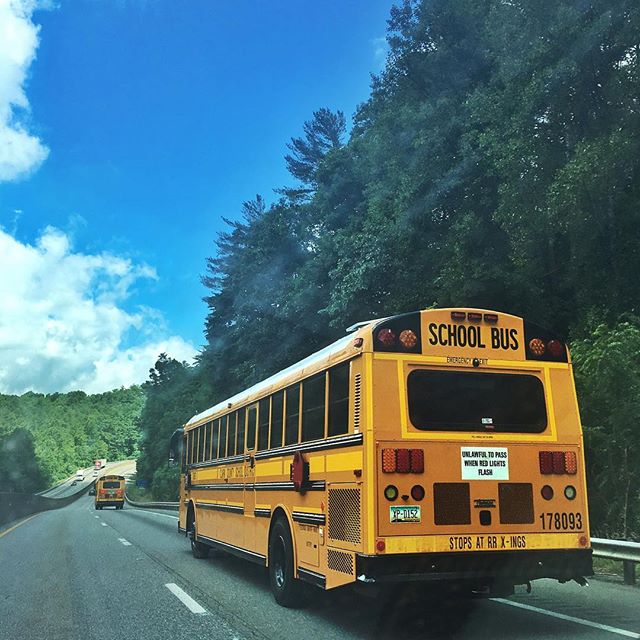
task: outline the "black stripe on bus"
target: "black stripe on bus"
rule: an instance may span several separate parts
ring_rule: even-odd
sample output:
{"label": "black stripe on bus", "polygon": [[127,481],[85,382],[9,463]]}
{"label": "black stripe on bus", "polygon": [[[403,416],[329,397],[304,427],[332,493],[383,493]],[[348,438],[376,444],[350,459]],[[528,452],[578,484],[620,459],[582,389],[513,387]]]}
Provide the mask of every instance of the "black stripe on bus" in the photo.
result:
{"label": "black stripe on bus", "polygon": [[310,512],[301,512],[293,511],[292,515],[292,519],[297,522],[306,524],[317,525],[324,525],[326,522],[326,516],[323,514],[314,513]]}
{"label": "black stripe on bus", "polygon": [[266,556],[240,548],[236,546],[205,536],[198,534],[196,537],[198,541],[202,541],[210,545],[233,554],[242,558],[246,559],[264,566],[266,565]]}
{"label": "black stripe on bus", "polygon": [[326,588],[326,577],[304,568],[298,568],[299,577],[305,581],[315,585],[324,589]]}
{"label": "black stripe on bus", "polygon": [[187,469],[198,469],[219,466],[227,464],[231,464],[248,460],[250,456],[242,454],[203,462],[193,463],[187,465]]}
{"label": "black stripe on bus", "polygon": [[230,490],[241,491],[245,488],[251,489],[253,485],[246,485],[234,483],[217,483],[215,484],[191,484],[189,489],[194,490]]}
{"label": "black stripe on bus", "polygon": [[271,515],[271,509],[265,508],[255,508],[254,511],[254,516],[257,517],[264,517],[269,518]]}
{"label": "black stripe on bus", "polygon": [[[273,482],[259,482],[254,484],[254,489],[257,491],[273,491],[280,490],[295,491],[296,489],[294,483],[289,481],[275,481]],[[321,480],[316,480],[308,483],[305,487],[305,491],[324,491],[326,487],[325,481]]]}
{"label": "black stripe on bus", "polygon": [[220,511],[240,514],[244,514],[244,507],[240,506],[219,504],[205,503],[196,502],[196,507],[203,509],[214,510]]}
{"label": "black stripe on bus", "polygon": [[363,440],[363,433],[352,434],[304,443],[298,443],[275,449],[259,452],[255,454],[255,459],[258,460],[293,454],[299,451],[304,452],[318,451],[330,449],[348,447],[362,444]]}

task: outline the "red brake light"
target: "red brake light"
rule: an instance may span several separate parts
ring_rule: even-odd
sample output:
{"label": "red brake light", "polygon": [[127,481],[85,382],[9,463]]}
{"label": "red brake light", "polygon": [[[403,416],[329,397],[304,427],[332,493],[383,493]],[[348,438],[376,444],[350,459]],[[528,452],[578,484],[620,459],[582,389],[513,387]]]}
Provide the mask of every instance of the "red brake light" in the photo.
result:
{"label": "red brake light", "polygon": [[547,345],[547,349],[549,353],[553,357],[558,358],[563,355],[563,347],[562,343],[557,340],[550,340]]}
{"label": "red brake light", "polygon": [[377,340],[386,347],[390,347],[394,345],[396,341],[396,335],[391,329],[387,328],[383,328],[378,332],[377,336]]}
{"label": "red brake light", "polygon": [[565,471],[565,461],[564,452],[559,452],[556,451],[552,452],[552,456],[553,474],[563,474]]}
{"label": "red brake light", "polygon": [[553,473],[553,466],[552,453],[548,451],[539,451],[539,457],[540,473],[546,475]]}
{"label": "red brake light", "polygon": [[411,472],[416,473],[424,473],[424,453],[422,449],[410,449],[411,466]]}
{"label": "red brake light", "polygon": [[409,449],[396,449],[396,471],[399,473],[409,473],[411,470],[411,458]]}
{"label": "red brake light", "polygon": [[425,494],[425,489],[420,485],[414,485],[411,490],[411,496],[414,500],[419,501],[420,501],[424,498]]}

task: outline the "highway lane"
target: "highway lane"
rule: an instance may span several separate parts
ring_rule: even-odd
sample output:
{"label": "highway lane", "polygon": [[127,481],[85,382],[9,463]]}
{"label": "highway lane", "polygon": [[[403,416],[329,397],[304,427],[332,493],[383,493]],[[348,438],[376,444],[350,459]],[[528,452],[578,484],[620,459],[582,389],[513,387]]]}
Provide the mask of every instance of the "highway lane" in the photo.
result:
{"label": "highway lane", "polygon": [[[97,477],[93,475],[94,467],[89,467],[84,469],[85,475],[84,481],[78,482],[74,485],[75,475],[70,477],[61,484],[54,487],[46,491],[40,493],[43,497],[54,498],[65,498],[78,492],[92,484]],[[99,472],[99,475],[110,473],[125,475],[135,474],[136,464],[135,460],[120,461],[107,463],[106,467]]]}
{"label": "highway lane", "polygon": [[[0,597],[0,637],[15,638],[193,638],[246,637],[300,640],[301,636],[320,639],[381,638],[435,638],[434,621],[442,618],[440,611],[398,588],[387,597],[367,598],[347,590],[324,592],[313,590],[311,604],[303,610],[287,610],[276,605],[270,593],[265,569],[222,553],[203,561],[192,558],[186,539],[178,534],[174,514],[135,509],[94,511],[91,499],[85,496],[66,508],[42,514],[0,538],[0,560],[3,575]],[[609,631],[496,601],[478,601],[466,619],[456,610],[447,618],[449,632],[440,636],[468,639],[504,638],[510,640],[534,638],[562,640],[640,637],[640,589],[594,580],[588,589],[546,581],[535,583],[533,594],[518,593],[510,602],[615,628]],[[208,613],[193,614],[166,586],[175,583]]]}

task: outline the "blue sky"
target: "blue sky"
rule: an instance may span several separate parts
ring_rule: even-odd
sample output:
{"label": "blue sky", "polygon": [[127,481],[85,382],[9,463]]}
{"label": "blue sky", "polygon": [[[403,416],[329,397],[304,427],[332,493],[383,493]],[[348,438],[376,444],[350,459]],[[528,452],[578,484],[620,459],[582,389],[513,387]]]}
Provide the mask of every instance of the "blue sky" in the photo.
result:
{"label": "blue sky", "polygon": [[[20,0],[22,15],[9,16],[5,7],[0,15],[20,35],[4,57],[24,43],[27,54],[30,41],[35,59],[25,56],[20,65],[24,78],[0,78],[0,221],[8,254],[21,255],[35,270],[30,281],[41,281],[42,269],[72,271],[73,256],[82,257],[90,274],[66,298],[93,302],[96,325],[114,309],[135,320],[122,320],[106,345],[111,350],[109,374],[101,383],[94,374],[101,354],[96,352],[81,374],[54,375],[43,387],[43,379],[14,383],[15,369],[0,367],[0,391],[65,390],[76,385],[93,391],[117,382],[118,361],[145,358],[166,339],[182,340],[176,358],[201,345],[206,308],[201,299],[206,292],[199,281],[225,217],[236,218],[242,201],[261,193],[270,201],[273,188],[292,183],[283,161],[288,140],[301,132],[303,122],[320,106],[343,110],[348,118],[369,93],[370,73],[381,70],[390,0],[269,1],[173,0],[63,0],[51,9],[31,11],[30,0]],[[58,318],[60,306],[51,304],[41,318],[57,328],[45,343],[50,375],[63,351],[83,351],[75,318]],[[11,133],[12,126],[32,146],[19,169],[2,171],[2,126]],[[5,257],[0,266],[0,292],[20,298],[11,288],[10,273],[23,267]],[[3,350],[2,331],[9,332],[20,313],[8,318],[0,307],[0,354]],[[131,365],[130,376],[153,365]],[[35,254],[41,259],[40,271],[33,267]]]}

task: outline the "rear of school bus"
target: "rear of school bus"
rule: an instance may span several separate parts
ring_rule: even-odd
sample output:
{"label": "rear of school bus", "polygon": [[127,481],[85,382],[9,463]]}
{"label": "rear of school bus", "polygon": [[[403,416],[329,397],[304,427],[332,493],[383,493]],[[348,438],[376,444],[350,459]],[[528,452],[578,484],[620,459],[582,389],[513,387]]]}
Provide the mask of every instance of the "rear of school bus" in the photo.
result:
{"label": "rear of school bus", "polygon": [[95,505],[95,509],[99,510],[105,507],[112,506],[118,509],[122,509],[124,504],[125,494],[125,480],[124,476],[116,475],[106,475],[99,478],[96,482]]}
{"label": "rear of school bus", "polygon": [[365,393],[368,400],[370,461],[369,505],[367,552],[356,557],[356,574],[362,582],[421,580],[487,595],[511,593],[514,585],[545,577],[584,583],[584,576],[592,575],[583,444],[571,364],[566,345],[557,337],[516,316],[477,309],[439,309],[398,316],[371,325]]}

